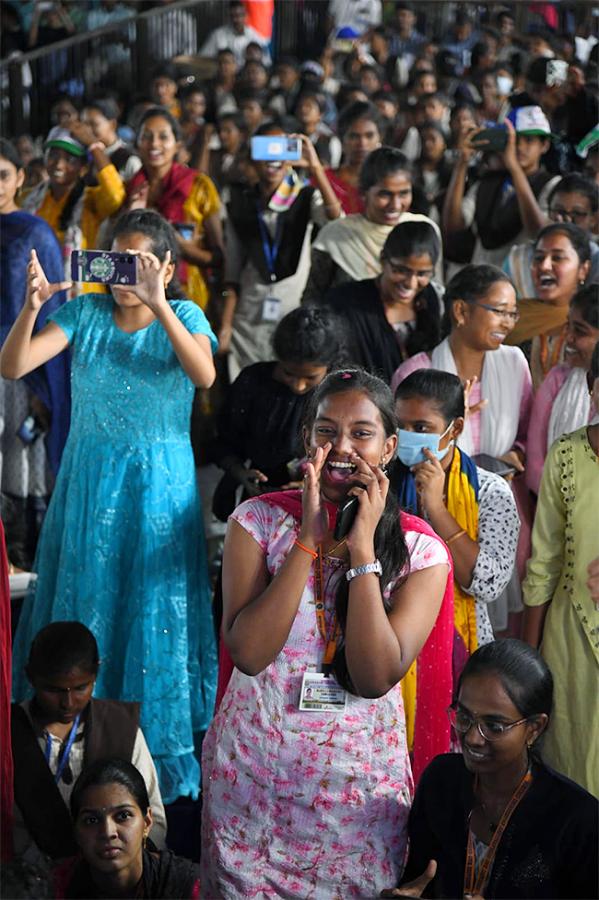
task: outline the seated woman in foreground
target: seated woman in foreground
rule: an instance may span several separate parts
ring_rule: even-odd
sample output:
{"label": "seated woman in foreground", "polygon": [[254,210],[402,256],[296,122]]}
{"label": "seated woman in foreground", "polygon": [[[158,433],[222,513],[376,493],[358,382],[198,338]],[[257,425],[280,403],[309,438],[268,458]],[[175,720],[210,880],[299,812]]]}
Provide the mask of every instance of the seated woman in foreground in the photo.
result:
{"label": "seated woman in foreground", "polygon": [[486,898],[584,898],[598,896],[598,803],[585,789],[544,765],[538,751],[538,742],[549,721],[553,698],[553,676],[538,652],[516,639],[505,639],[481,646],[466,664],[458,685],[457,698],[447,713],[461,743],[463,755],[448,754],[437,757],[426,770],[419,785],[409,819],[410,852],[401,887],[384,892],[384,896],[440,897],[453,898],[474,895]]}
{"label": "seated woman in foreground", "polygon": [[152,823],[152,812],[144,779],[132,764],[116,758],[97,761],[83,771],[75,783],[70,802],[76,840],[80,853],[79,857],[68,859],[54,869],[55,896],[60,900],[79,898],[171,898],[179,900],[196,900],[200,895],[198,869],[195,864],[168,851],[155,852],[153,845],[146,846]]}

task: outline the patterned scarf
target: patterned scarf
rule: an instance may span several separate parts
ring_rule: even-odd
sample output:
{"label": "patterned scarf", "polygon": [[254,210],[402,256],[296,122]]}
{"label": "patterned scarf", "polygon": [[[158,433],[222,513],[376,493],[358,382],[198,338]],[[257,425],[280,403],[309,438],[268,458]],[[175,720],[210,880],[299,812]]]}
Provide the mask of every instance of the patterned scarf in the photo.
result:
{"label": "patterned scarf", "polygon": [[[447,492],[447,510],[471,539],[476,541],[478,537],[478,501],[479,487],[476,466],[468,455],[455,448],[448,479]],[[468,658],[477,648],[477,639],[475,605],[475,599],[463,591],[455,579],[453,588],[454,598],[454,625],[453,672],[456,682]],[[399,500],[402,508],[417,512],[418,504],[414,476],[407,467],[400,465]]]}

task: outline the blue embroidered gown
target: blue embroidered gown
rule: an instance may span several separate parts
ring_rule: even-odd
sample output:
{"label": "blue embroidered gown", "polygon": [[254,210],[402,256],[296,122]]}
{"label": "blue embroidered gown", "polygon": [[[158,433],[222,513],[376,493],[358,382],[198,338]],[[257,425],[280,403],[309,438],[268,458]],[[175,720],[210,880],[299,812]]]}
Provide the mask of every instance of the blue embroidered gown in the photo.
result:
{"label": "blue embroidered gown", "polygon": [[[113,300],[107,296],[86,294],[68,303],[50,317],[68,336],[72,351],[72,403],[71,426],[54,491],[41,533],[34,568],[38,575],[36,588],[24,604],[14,644],[14,696],[19,702],[30,692],[23,670],[32,638],[41,627],[56,620],[80,620],[92,630],[98,642],[101,660],[95,691],[97,697],[141,702],[141,725],[156,764],[163,799],[166,804],[181,796],[197,797],[200,775],[194,751],[194,733],[206,730],[213,711],[217,664],[201,512],[189,432],[194,387],[180,365],[165,330],[157,320],[135,333],[124,333],[113,321]],[[171,301],[176,314],[190,332],[208,335],[214,350],[218,344],[202,311],[190,301]]]}

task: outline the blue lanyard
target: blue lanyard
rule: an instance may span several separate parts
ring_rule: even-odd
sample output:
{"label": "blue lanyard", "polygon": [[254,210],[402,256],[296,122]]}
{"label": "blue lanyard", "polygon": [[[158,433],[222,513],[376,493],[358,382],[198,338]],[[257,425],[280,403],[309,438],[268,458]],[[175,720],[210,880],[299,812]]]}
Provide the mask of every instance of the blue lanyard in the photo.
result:
{"label": "blue lanyard", "polygon": [[277,216],[274,242],[271,242],[270,236],[264,221],[262,209],[257,208],[258,220],[263,246],[264,255],[270,277],[271,282],[276,281],[275,267],[280,247],[282,234],[282,222],[280,216]]}
{"label": "blue lanyard", "polygon": [[[54,777],[55,783],[58,784],[68,760],[72,746],[75,740],[80,719],[80,714],[78,714],[74,721],[64,750],[60,759],[58,767]],[[50,765],[50,760],[52,740],[50,733],[46,733],[45,759],[47,764]]]}

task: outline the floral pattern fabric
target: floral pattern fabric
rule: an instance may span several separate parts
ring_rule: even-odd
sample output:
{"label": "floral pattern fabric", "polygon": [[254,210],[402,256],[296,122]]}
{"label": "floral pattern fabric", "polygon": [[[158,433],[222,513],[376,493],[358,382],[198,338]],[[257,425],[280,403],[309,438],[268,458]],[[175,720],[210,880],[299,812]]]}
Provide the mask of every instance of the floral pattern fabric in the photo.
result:
{"label": "floral pattern fabric", "polygon": [[[404,863],[407,820],[413,789],[400,685],[376,700],[348,695],[345,713],[299,712],[298,701],[304,670],[320,671],[325,648],[316,621],[314,576],[311,572],[285,647],[266,669],[253,678],[234,669],[226,694],[204,741],[202,767],[204,780],[202,886],[206,896],[227,898],[250,897],[346,898],[353,896],[377,896],[383,887],[397,883]],[[262,547],[271,576],[278,572],[298,533],[296,521],[283,510],[255,499],[241,504],[232,516]],[[406,537],[412,571],[447,562],[447,553],[440,540],[408,530]],[[325,617],[331,630],[336,586],[346,567],[341,561],[325,559]]]}

